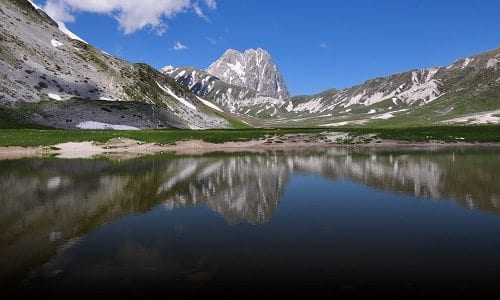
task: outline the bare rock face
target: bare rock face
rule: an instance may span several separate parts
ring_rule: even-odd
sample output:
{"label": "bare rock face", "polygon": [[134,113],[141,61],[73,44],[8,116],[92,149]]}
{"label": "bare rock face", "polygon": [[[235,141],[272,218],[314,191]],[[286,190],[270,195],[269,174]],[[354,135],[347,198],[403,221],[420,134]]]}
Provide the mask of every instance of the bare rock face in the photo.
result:
{"label": "bare rock face", "polygon": [[244,53],[231,49],[227,50],[222,57],[208,67],[207,72],[217,77],[227,83],[255,90],[263,95],[279,99],[285,99],[290,97],[288,90],[282,76],[277,67],[273,62],[269,53],[262,49],[247,49]]}

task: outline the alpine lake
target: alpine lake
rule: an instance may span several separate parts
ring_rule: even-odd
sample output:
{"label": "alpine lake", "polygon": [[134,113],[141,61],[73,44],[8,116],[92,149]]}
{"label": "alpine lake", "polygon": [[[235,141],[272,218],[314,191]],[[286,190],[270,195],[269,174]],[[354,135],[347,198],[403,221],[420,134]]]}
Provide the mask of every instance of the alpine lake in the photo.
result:
{"label": "alpine lake", "polygon": [[127,297],[190,298],[202,296],[222,298],[260,298],[271,295],[310,296],[362,296],[385,295],[426,296],[500,296],[500,148],[469,147],[373,148],[338,147],[295,151],[267,151],[231,154],[217,153],[193,156],[159,155],[126,160],[99,158],[90,160],[46,158],[0,161],[0,294],[11,298],[52,296],[64,298]]}

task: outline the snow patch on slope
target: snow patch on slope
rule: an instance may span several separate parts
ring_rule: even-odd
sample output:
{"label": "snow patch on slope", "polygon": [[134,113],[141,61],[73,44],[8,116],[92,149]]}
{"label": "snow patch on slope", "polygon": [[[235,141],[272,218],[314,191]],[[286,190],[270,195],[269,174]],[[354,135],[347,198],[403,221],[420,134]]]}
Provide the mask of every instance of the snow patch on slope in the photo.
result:
{"label": "snow patch on slope", "polygon": [[299,112],[308,111],[309,113],[313,113],[320,112],[323,106],[322,102],[323,98],[319,97],[320,98],[315,98],[309,101],[302,103],[301,102],[298,106],[293,109],[294,112]]}
{"label": "snow patch on slope", "polygon": [[426,77],[425,81],[430,81],[433,77],[439,70],[439,68],[431,68],[424,70],[429,72],[428,73]]}
{"label": "snow patch on slope", "polygon": [[442,123],[449,124],[459,123],[474,124],[500,124],[500,110],[496,110],[494,111],[490,111],[473,114],[444,121],[442,121]]}
{"label": "snow patch on slope", "polygon": [[[66,27],[65,23],[61,22],[57,22],[59,30],[65,34],[72,39],[81,41],[82,42],[88,44],[88,43],[77,35],[72,32]],[[36,5],[32,0],[28,0],[28,1],[35,9],[44,11],[43,10],[40,6]],[[57,47],[59,46],[55,46],[53,47]]]}
{"label": "snow patch on slope", "polygon": [[394,90],[377,90],[373,92],[368,96],[369,92],[365,89],[362,91],[349,98],[340,99],[346,104],[342,104],[343,107],[348,107],[354,105],[362,105],[369,106],[378,103],[387,99],[391,99],[396,106],[398,99],[410,105],[420,100],[426,103],[433,101],[441,95],[440,90],[439,92],[440,81],[432,78],[439,70],[439,68],[431,68],[420,71],[413,71],[411,74],[411,81],[412,85],[405,90],[402,90],[406,87],[404,83]]}
{"label": "snow patch on slope", "polygon": [[62,97],[60,95],[53,93],[48,93],[48,97],[51,99],[59,101],[62,101]]}
{"label": "snow patch on slope", "polygon": [[471,62],[475,59],[471,58],[473,59],[466,57],[468,58],[465,58],[463,63],[461,67],[461,69],[462,69],[466,68],[469,64]]}
{"label": "snow patch on slope", "polygon": [[40,7],[33,2],[34,1],[29,0],[28,1],[34,8],[38,10],[42,10],[41,7]]}
{"label": "snow patch on slope", "polygon": [[361,93],[359,93],[355,95],[356,96],[350,98],[348,102],[343,106],[346,107],[353,105],[358,104],[359,104],[361,100],[364,96],[366,94],[366,90],[365,90]]}
{"label": "snow patch on slope", "polygon": [[70,31],[63,22],[57,22],[59,30],[65,34],[70,38],[74,40],[77,40],[82,42],[86,44],[88,44],[88,43],[77,35]]}
{"label": "snow patch on slope", "polygon": [[56,48],[63,46],[64,46],[64,44],[55,39],[52,39],[51,41],[51,45]]}
{"label": "snow patch on slope", "polygon": [[407,90],[397,95],[397,98],[407,103],[408,104],[412,104],[417,101],[421,100],[425,103],[428,103],[438,98],[441,94],[439,90],[440,81],[432,79],[431,80],[423,83],[415,83]]}
{"label": "snow patch on slope", "polygon": [[164,67],[159,70],[163,73],[165,73],[169,74],[175,71],[175,69],[172,65],[168,65]]}
{"label": "snow patch on slope", "polygon": [[241,61],[236,61],[236,63],[234,64],[229,63],[227,64],[231,70],[235,72],[240,78],[243,81],[245,81],[245,73],[240,62]]}
{"label": "snow patch on slope", "polygon": [[76,127],[81,129],[100,130],[106,130],[110,129],[115,130],[141,130],[138,128],[133,126],[123,125],[118,125],[105,123],[94,121],[86,121],[80,123],[76,125]]}
{"label": "snow patch on slope", "polygon": [[197,96],[195,97],[197,98],[205,105],[211,108],[220,112],[223,112],[223,110],[219,108],[219,107],[212,103]]}
{"label": "snow patch on slope", "polygon": [[[439,89],[441,82],[435,79],[432,79],[439,69],[435,68],[412,72],[412,79],[413,83],[410,88],[396,95],[399,100],[401,100],[410,105],[422,100],[423,104],[428,103],[436,99],[442,95]],[[422,78],[425,76],[425,79]]]}
{"label": "snow patch on slope", "polygon": [[197,111],[196,107],[188,101],[178,96],[174,93],[167,87],[161,85],[157,82],[156,81],[157,86],[165,92],[189,108],[193,110]]}
{"label": "snow patch on slope", "polygon": [[389,119],[394,117],[393,113],[389,112],[387,113],[386,113],[379,115],[371,117],[373,119],[382,119],[384,120]]}
{"label": "snow patch on slope", "polygon": [[381,119],[386,120],[395,117],[395,113],[408,111],[408,109],[401,109],[396,111],[388,112],[378,115],[371,117],[371,119]]}
{"label": "snow patch on slope", "polygon": [[486,67],[487,69],[492,68],[496,70],[497,68],[497,64],[498,64],[500,60],[496,58],[492,58],[494,59],[489,59],[487,62]]}
{"label": "snow patch on slope", "polygon": [[334,127],[348,125],[361,125],[366,123],[370,120],[362,119],[364,120],[359,120],[347,121],[325,124],[319,126],[326,127]]}
{"label": "snow patch on slope", "polygon": [[372,95],[373,96],[368,97],[364,103],[367,106],[383,101],[385,99],[391,98],[394,96],[395,92],[392,92],[388,94],[386,94],[382,92],[377,92]]}

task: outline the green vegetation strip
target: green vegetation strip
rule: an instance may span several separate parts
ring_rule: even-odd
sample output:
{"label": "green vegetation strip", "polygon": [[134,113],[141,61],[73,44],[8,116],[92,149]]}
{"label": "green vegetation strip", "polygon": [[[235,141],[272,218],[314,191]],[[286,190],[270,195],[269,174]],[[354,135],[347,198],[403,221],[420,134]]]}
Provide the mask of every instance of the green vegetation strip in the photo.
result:
{"label": "green vegetation strip", "polygon": [[147,130],[141,131],[79,130],[28,129],[0,129],[0,146],[47,146],[67,142],[75,142],[88,141],[105,142],[111,139],[121,137],[146,142],[169,144],[185,140],[203,140],[207,142],[220,143],[231,141],[247,141],[267,138],[271,136],[281,136],[287,134],[309,134],[318,135],[325,132],[348,132],[353,136],[359,136],[369,134],[374,134],[380,139],[414,142],[436,141],[455,142],[500,142],[500,125],[490,125],[486,126],[449,126],[410,128],[336,128],[332,129],[318,128],[292,128],[270,129],[245,129],[223,130],[204,130],[200,131],[186,130]]}

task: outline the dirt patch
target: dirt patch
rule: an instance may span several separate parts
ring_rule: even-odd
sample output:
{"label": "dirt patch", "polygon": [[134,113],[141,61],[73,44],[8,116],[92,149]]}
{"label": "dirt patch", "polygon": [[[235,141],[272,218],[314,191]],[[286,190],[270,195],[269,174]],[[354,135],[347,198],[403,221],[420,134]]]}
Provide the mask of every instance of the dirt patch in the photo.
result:
{"label": "dirt patch", "polygon": [[432,142],[413,143],[389,140],[372,140],[367,143],[348,145],[337,143],[345,137],[339,136],[323,138],[313,138],[308,135],[299,135],[301,136],[270,137],[260,140],[247,141],[243,142],[210,143],[199,140],[181,141],[171,145],[162,145],[155,143],[146,143],[130,139],[116,138],[105,143],[87,142],[74,142],[62,143],[48,147],[0,147],[0,159],[15,159],[52,156],[65,159],[71,159],[82,158],[86,159],[101,156],[119,159],[128,159],[150,154],[169,153],[191,155],[199,155],[214,152],[234,153],[239,152],[263,152],[271,150],[292,150],[334,147],[342,147],[413,148],[455,147],[476,146],[500,147],[500,143],[472,143],[458,142],[454,143]]}

